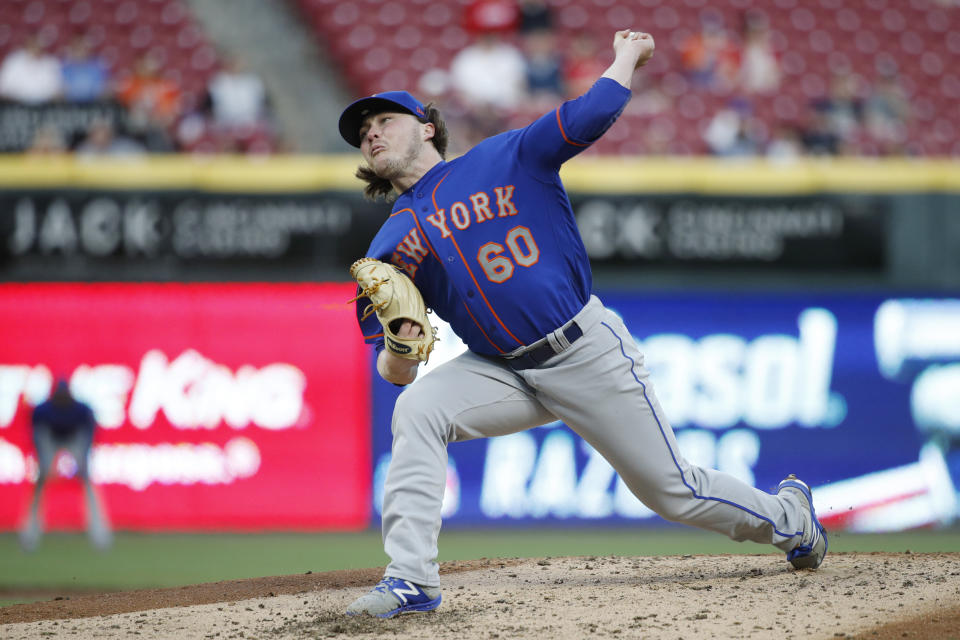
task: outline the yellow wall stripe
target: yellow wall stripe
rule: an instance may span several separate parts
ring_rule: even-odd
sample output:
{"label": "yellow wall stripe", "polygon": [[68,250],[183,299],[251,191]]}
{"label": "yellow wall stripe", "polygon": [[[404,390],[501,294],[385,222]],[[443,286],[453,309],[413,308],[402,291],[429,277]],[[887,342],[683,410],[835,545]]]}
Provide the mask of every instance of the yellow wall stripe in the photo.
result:
{"label": "yellow wall stripe", "polygon": [[[801,194],[821,191],[885,193],[918,192],[960,193],[960,161],[941,159],[806,159],[786,164],[773,164],[760,160],[720,160],[709,158],[638,158],[591,157],[573,159],[561,171],[565,183],[570,191],[585,193],[667,193],[690,192],[714,194]],[[363,185],[352,175],[360,161],[359,155],[249,157],[241,156],[192,157],[188,156],[153,156],[131,160],[85,160],[69,157],[0,156],[0,189],[34,188],[183,189],[259,193],[334,190],[356,191]]]}

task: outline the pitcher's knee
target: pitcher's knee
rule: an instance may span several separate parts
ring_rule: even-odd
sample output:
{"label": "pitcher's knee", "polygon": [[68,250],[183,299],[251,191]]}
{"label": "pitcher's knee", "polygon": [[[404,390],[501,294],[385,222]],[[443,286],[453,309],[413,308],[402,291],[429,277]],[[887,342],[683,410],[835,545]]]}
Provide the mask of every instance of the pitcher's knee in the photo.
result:
{"label": "pitcher's knee", "polygon": [[420,437],[440,438],[446,440],[447,434],[447,422],[437,397],[431,397],[415,386],[406,389],[398,398],[395,405],[392,421],[392,428],[395,436],[402,432],[415,432]]}
{"label": "pitcher's knee", "polygon": [[677,523],[688,524],[692,522],[694,513],[697,505],[693,503],[692,498],[689,500],[671,502],[659,512],[662,517],[668,521]]}
{"label": "pitcher's knee", "polygon": [[667,521],[682,523],[688,523],[700,505],[701,501],[689,487],[680,483],[672,485],[667,482],[657,485],[652,480],[647,482],[640,482],[630,488],[645,506]]}
{"label": "pitcher's knee", "polygon": [[645,505],[664,519],[671,522],[686,523],[689,519],[693,507],[690,503],[689,499],[682,498],[677,496],[657,496],[656,498],[644,500]]}

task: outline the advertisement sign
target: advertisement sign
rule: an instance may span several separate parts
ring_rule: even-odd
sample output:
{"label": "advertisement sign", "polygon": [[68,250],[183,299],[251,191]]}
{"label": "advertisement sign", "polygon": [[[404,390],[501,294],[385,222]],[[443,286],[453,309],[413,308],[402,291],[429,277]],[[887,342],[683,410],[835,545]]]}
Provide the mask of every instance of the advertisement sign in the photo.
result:
{"label": "advertisement sign", "polygon": [[[773,490],[789,472],[813,485],[816,508],[826,526],[859,531],[882,531],[949,524],[957,517],[960,480],[960,300],[899,298],[849,294],[683,294],[610,292],[601,295],[607,306],[621,315],[644,353],[655,391],[677,435],[682,455],[697,465],[719,469],[763,490]],[[450,444],[444,526],[485,524],[524,525],[546,522],[571,524],[655,522],[659,519],[630,493],[612,467],[590,446],[560,422],[504,437]],[[397,389],[382,382],[375,383],[374,442],[375,460],[374,515],[378,517],[383,481],[390,455],[390,418]],[[433,369],[458,352],[456,337],[445,329],[429,366]]]}
{"label": "advertisement sign", "polygon": [[877,195],[825,194],[806,196],[751,197],[747,196],[710,196],[689,194],[685,196],[572,196],[578,223],[588,254],[595,265],[640,263],[677,266],[709,264],[735,266],[774,265],[793,269],[812,270],[841,267],[877,272],[886,264],[885,241],[886,220],[891,209],[890,200]]}
{"label": "advertisement sign", "polygon": [[356,198],[314,192],[249,194],[181,189],[161,190],[67,189],[59,190],[0,190],[0,270],[10,280],[60,280],[68,267],[85,279],[112,280],[171,280],[223,279],[225,268],[230,267],[230,278],[302,279],[302,274],[311,269],[346,268],[356,257],[363,255],[378,224],[385,216],[384,209]]}
{"label": "advertisement sign", "polygon": [[[90,463],[93,482],[99,486],[111,522],[119,529],[173,530],[356,529],[368,525],[370,493],[369,366],[350,304],[355,288],[348,284],[6,284],[0,292],[0,529],[13,529],[23,519],[37,469],[30,428],[31,409],[49,396],[56,379],[67,380],[73,395],[91,405],[98,425]],[[54,529],[83,527],[83,506],[74,481],[76,462],[61,454],[46,494],[46,523]]]}
{"label": "advertisement sign", "polygon": [[[388,212],[387,206],[362,199],[359,192],[320,191],[255,193],[234,193],[188,189],[68,189],[0,190],[0,272],[7,280],[57,280],[68,267],[85,279],[160,280],[223,279],[224,269],[230,268],[230,279],[254,278],[298,280],[321,269],[345,272],[351,262],[363,254]],[[763,197],[700,194],[674,195],[597,195],[572,193],[571,202],[588,255],[595,266],[620,267],[642,264],[684,268],[710,265],[814,272],[840,267],[879,274],[887,263],[885,234],[892,205],[889,197],[839,194]]]}

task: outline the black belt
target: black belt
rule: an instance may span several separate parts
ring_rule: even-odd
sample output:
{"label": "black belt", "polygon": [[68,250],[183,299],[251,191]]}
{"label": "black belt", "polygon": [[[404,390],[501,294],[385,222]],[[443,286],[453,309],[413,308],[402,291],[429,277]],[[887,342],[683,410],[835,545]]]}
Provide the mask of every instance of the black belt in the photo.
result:
{"label": "black belt", "polygon": [[[551,358],[560,352],[555,351],[549,340],[545,339],[542,344],[533,348],[514,358],[506,358],[505,361],[508,366],[515,370],[524,370],[538,367]],[[568,343],[572,344],[582,336],[583,332],[581,328],[576,322],[573,322],[562,331]]]}

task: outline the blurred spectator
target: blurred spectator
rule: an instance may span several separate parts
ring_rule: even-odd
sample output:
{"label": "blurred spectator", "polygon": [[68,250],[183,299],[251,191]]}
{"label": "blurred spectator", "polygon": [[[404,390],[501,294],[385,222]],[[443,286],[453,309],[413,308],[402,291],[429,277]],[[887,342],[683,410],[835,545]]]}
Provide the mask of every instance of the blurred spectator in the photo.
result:
{"label": "blurred spectator", "polygon": [[846,70],[839,70],[834,72],[831,79],[829,96],[814,103],[814,110],[824,116],[826,124],[841,143],[848,143],[856,138],[862,122],[863,110],[863,101],[857,96],[857,89],[858,77]]}
{"label": "blurred spectator", "polygon": [[77,35],[72,41],[62,62],[63,98],[69,102],[91,102],[108,97],[110,92],[110,76],[105,60],[94,54],[86,37]]}
{"label": "blurred spectator", "polygon": [[506,34],[516,32],[520,19],[520,12],[515,0],[473,0],[464,10],[464,26],[469,33],[476,34],[494,33]]}
{"label": "blurred spectator", "polygon": [[178,151],[172,136],[173,126],[152,119],[145,110],[140,109],[130,113],[130,117],[127,122],[127,131],[134,139],[142,143],[146,150],[151,153],[169,153]]}
{"label": "blurred spectator", "polygon": [[521,34],[526,34],[543,30],[553,30],[553,17],[552,12],[548,4],[543,0],[520,0],[519,5],[519,30]]}
{"label": "blurred spectator", "polygon": [[813,109],[810,122],[802,134],[803,147],[806,154],[815,156],[838,155],[842,146],[840,137],[836,133],[831,123],[831,117],[828,111],[821,109]]}
{"label": "blurred spectator", "polygon": [[48,123],[40,126],[35,132],[30,145],[25,151],[27,154],[37,156],[65,154],[68,150],[64,134],[57,126]]}
{"label": "blurred spectator", "polygon": [[10,52],[0,67],[0,97],[31,105],[46,103],[60,97],[62,90],[62,76],[60,62],[56,57],[48,53],[38,37],[31,37],[22,48]]}
{"label": "blurred spectator", "polygon": [[517,106],[525,96],[526,78],[526,62],[521,52],[514,46],[505,41],[496,30],[479,35],[474,43],[461,50],[454,58],[451,64],[450,77],[452,89],[465,104],[474,106],[479,109],[491,108],[509,110]]}
{"label": "blurred spectator", "polygon": [[84,140],[76,147],[76,153],[83,157],[106,156],[127,156],[141,154],[145,152],[143,145],[131,138],[117,133],[112,122],[106,119],[97,119],[91,125]]}
{"label": "blurred spectator", "polygon": [[176,82],[161,75],[161,60],[156,54],[148,53],[138,60],[133,73],[119,82],[116,88],[116,97],[127,108],[129,116],[128,126],[130,134],[141,140],[149,152],[167,152],[175,150],[169,134],[180,114],[181,102],[181,90]]}
{"label": "blurred spectator", "polygon": [[740,87],[747,93],[757,93],[764,94],[773,92],[779,87],[781,76],[779,62],[771,44],[771,36],[767,19],[763,14],[747,12],[744,18],[743,46],[740,58],[740,67],[739,71]]}
{"label": "blurred spectator", "polygon": [[759,141],[757,136],[752,128],[748,126],[749,109],[745,104],[735,102],[718,111],[710,121],[704,133],[704,139],[713,155],[727,157],[756,155],[758,151]]}
{"label": "blurred spectator", "polygon": [[269,153],[276,150],[277,141],[268,116],[269,103],[265,85],[259,76],[245,68],[239,59],[227,58],[222,69],[211,77],[207,86],[206,99],[181,118],[176,128],[177,141],[182,150],[198,153]]}
{"label": "blurred spectator", "polygon": [[883,74],[878,80],[876,86],[864,105],[864,120],[868,134],[878,144],[882,155],[903,154],[903,146],[906,141],[906,127],[910,114],[910,104],[896,74]]}
{"label": "blurred spectator", "polygon": [[148,53],[138,60],[133,73],[119,82],[116,91],[117,98],[130,110],[142,112],[147,119],[162,126],[169,126],[179,114],[181,95],[180,87],[171,80],[161,75],[161,60],[155,55]]}
{"label": "blurred spectator", "polygon": [[494,129],[502,125],[502,117],[519,104],[526,94],[526,63],[521,51],[507,40],[507,35],[516,33],[519,19],[519,10],[515,0],[474,0],[465,9],[463,20],[465,29],[474,36],[474,42],[462,50],[453,58],[450,68],[450,87],[459,101],[477,116],[479,122],[487,122]]}
{"label": "blurred spectator", "polygon": [[260,77],[246,69],[239,59],[228,59],[225,63],[223,69],[214,75],[208,83],[208,91],[211,102],[212,115],[216,124],[226,127],[250,127],[262,122],[266,114],[267,102],[267,95],[265,87]]}
{"label": "blurred spectator", "polygon": [[797,127],[786,124],[780,124],[776,129],[767,144],[766,149],[766,157],[772,161],[779,162],[787,162],[795,160],[804,154],[804,147],[801,135]]}
{"label": "blurred spectator", "polygon": [[561,100],[565,96],[564,77],[565,73],[563,56],[557,46],[557,36],[553,28],[553,18],[551,10],[544,0],[521,0],[518,5],[519,13],[519,31],[526,62],[526,76],[527,90],[535,100],[534,108],[545,108]]}
{"label": "blurred spectator", "polygon": [[682,66],[693,85],[720,91],[728,91],[736,85],[739,68],[739,58],[738,53],[719,17],[712,13],[705,13],[701,19],[701,31],[688,37],[681,47]]}
{"label": "blurred spectator", "polygon": [[66,381],[59,380],[50,399],[35,406],[32,415],[32,428],[38,468],[38,476],[26,521],[21,531],[20,541],[25,550],[32,551],[37,548],[43,533],[43,525],[40,515],[40,504],[50,469],[59,450],[67,450],[71,455],[76,465],[76,474],[83,484],[85,497],[88,532],[92,543],[98,548],[105,549],[112,543],[112,536],[90,478],[88,463],[96,426],[93,412],[89,406],[75,399],[71,394]]}
{"label": "blurred spectator", "polygon": [[605,68],[598,58],[596,50],[596,43],[588,33],[582,32],[574,36],[568,47],[564,71],[565,79],[566,97],[569,99],[578,97],[586,92],[603,72]]}
{"label": "blurred spectator", "polygon": [[539,102],[553,103],[559,101],[565,94],[563,66],[563,60],[557,51],[556,42],[556,37],[553,31],[548,29],[537,29],[526,34],[524,40],[526,59],[526,79],[528,92]]}

